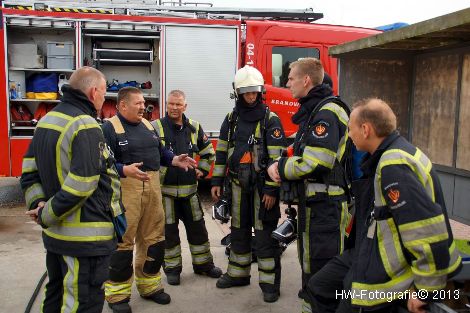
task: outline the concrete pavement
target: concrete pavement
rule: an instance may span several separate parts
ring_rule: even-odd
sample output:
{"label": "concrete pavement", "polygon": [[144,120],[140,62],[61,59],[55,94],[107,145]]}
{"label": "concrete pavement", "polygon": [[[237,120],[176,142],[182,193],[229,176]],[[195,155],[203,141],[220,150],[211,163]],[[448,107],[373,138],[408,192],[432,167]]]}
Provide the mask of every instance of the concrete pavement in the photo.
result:
{"label": "concrete pavement", "polygon": [[[282,270],[281,297],[276,303],[268,304],[263,301],[261,291],[258,285],[257,263],[253,263],[251,272],[252,278],[249,286],[226,289],[218,289],[214,286],[217,280],[192,273],[191,258],[183,224],[180,224],[183,260],[183,270],[180,286],[171,286],[166,283],[166,278],[164,274],[162,279],[166,290],[172,297],[172,302],[168,305],[163,306],[140,298],[134,286],[132,293],[131,304],[134,313],[148,313],[152,312],[167,313],[199,313],[203,312],[234,313],[243,312],[264,313],[268,312],[275,313],[300,312],[301,303],[297,296],[300,285],[300,270],[297,259],[296,246],[291,244],[282,256]],[[0,292],[2,299],[1,312],[23,312],[39,279],[45,270],[45,252],[42,244],[40,227],[22,216],[24,208],[20,207],[4,208],[0,211],[0,275],[2,279],[0,283]],[[220,240],[227,232],[227,228],[212,220],[206,209],[205,218],[215,264],[226,271],[227,261],[225,254],[225,246],[220,245]],[[42,289],[31,312],[39,312],[39,307],[43,294]],[[103,312],[109,313],[113,312],[105,305]]]}
{"label": "concrete pavement", "polygon": [[[164,274],[162,279],[166,290],[172,297],[172,302],[165,306],[159,305],[140,298],[134,286],[131,302],[134,313],[140,312],[183,313],[199,313],[203,312],[232,313],[244,312],[263,313],[267,312],[274,313],[300,312],[301,303],[297,296],[297,292],[300,287],[300,269],[297,259],[296,244],[291,245],[284,253],[281,260],[282,265],[281,296],[277,303],[267,304],[262,299],[262,294],[258,284],[257,263],[253,263],[251,272],[252,278],[249,286],[226,289],[216,289],[215,284],[216,280],[207,277],[196,275],[192,272],[190,252],[185,233],[184,227],[180,222],[180,230],[182,242],[183,268],[180,286],[171,286],[166,284],[166,278]],[[20,192],[17,178],[0,178],[0,278],[0,292],[3,301],[0,307],[0,312],[23,312],[40,278],[45,270],[45,251],[42,244],[41,233],[41,228],[24,216],[24,201]],[[209,209],[211,202],[206,190],[202,195],[202,201],[205,208],[205,218],[215,263],[225,271],[227,266],[227,258],[225,254],[225,246],[220,245],[220,239],[228,233],[228,224],[222,225],[210,218]],[[470,226],[451,221],[454,237],[468,240],[470,236]],[[43,294],[42,289],[30,312],[39,312],[39,307]],[[110,309],[105,305],[103,313],[111,313]]]}

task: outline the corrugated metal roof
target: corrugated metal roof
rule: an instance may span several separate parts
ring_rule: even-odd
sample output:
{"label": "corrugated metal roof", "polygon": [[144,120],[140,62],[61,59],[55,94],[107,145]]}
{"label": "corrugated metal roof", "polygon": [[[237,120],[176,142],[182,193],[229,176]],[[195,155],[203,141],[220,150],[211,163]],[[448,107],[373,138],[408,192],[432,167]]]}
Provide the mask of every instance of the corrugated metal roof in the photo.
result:
{"label": "corrugated metal roof", "polygon": [[438,17],[395,30],[335,46],[329,49],[329,54],[333,56],[339,56],[347,53],[378,49],[389,50],[422,51],[430,49],[448,46],[457,46],[470,41],[470,8],[469,8]]}

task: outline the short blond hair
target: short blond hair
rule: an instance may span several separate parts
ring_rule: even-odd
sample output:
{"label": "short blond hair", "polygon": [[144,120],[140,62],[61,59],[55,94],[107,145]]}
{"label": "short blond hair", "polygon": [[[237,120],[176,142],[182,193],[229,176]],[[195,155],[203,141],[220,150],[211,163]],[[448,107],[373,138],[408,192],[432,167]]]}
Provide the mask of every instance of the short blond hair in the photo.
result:
{"label": "short blond hair", "polygon": [[393,111],[390,107],[384,100],[377,98],[367,98],[357,101],[353,106],[353,110],[357,110],[357,119],[359,124],[362,124],[366,122],[370,123],[374,129],[378,137],[386,137],[396,130],[397,124],[396,116]]}
{"label": "short blond hair", "polygon": [[301,75],[308,75],[313,85],[316,86],[322,84],[324,77],[324,69],[320,60],[315,58],[303,58],[298,60],[291,63],[289,66],[290,70],[295,67]]}

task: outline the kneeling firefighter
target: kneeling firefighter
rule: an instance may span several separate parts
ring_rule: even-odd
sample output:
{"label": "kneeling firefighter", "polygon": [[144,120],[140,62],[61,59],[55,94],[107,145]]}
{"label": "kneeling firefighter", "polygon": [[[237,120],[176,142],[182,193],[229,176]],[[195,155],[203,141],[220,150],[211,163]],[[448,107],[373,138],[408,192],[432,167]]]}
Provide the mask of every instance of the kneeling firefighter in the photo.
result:
{"label": "kneeling firefighter", "polygon": [[[231,202],[231,248],[227,271],[217,282],[216,287],[225,288],[248,285],[250,281],[250,270],[252,259],[252,247],[256,254],[259,268],[259,284],[263,292],[265,302],[276,302],[279,297],[281,267],[279,245],[271,236],[272,231],[276,228],[280,216],[279,199],[279,184],[272,181],[266,173],[267,165],[279,157],[286,144],[284,133],[280,120],[276,114],[270,111],[263,102],[264,82],[262,75],[258,70],[250,66],[245,66],[236,72],[234,84],[236,104],[234,110],[227,115],[221,127],[219,140],[217,144],[215,165],[212,180],[212,197],[216,202],[221,195],[223,182],[226,174],[230,182]],[[252,227],[256,236],[252,238]]]}

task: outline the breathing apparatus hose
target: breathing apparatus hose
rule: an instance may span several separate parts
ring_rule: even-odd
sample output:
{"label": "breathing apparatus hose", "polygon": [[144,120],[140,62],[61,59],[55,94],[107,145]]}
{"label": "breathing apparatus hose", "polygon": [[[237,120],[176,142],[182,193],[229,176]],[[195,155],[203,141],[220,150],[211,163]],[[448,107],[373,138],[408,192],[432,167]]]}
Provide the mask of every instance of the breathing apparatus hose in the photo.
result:
{"label": "breathing apparatus hose", "polygon": [[47,271],[45,271],[38,282],[36,287],[26,307],[25,312],[26,313],[30,313],[33,305],[42,286],[47,276]]}

